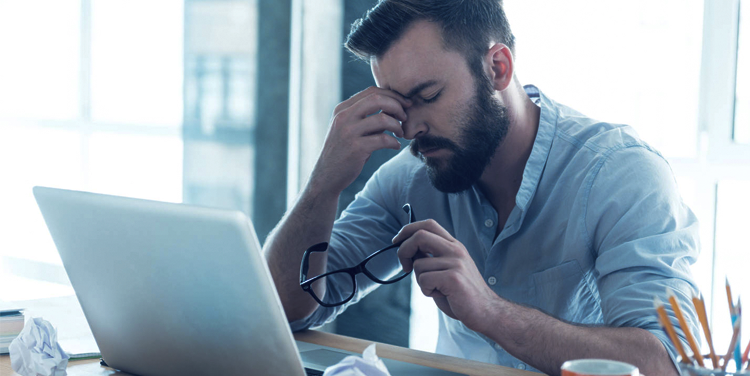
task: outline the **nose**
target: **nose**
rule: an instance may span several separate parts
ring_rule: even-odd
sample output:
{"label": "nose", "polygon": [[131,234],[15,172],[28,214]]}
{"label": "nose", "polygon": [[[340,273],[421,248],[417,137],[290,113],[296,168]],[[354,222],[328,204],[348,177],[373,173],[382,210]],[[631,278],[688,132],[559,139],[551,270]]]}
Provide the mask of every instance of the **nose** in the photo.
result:
{"label": "nose", "polygon": [[412,140],[421,135],[427,133],[429,129],[419,108],[414,108],[417,106],[411,106],[413,107],[406,108],[405,111],[407,115],[407,121],[402,122],[402,128],[404,132],[404,138],[408,140]]}

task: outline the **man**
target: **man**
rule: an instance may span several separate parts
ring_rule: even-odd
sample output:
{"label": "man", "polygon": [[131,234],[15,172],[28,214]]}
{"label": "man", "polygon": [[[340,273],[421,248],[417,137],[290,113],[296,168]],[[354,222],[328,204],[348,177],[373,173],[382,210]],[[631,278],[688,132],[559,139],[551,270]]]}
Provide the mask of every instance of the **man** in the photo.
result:
{"label": "man", "polygon": [[[370,63],[377,84],[336,106],[322,153],[298,201],[273,232],[266,245],[267,258],[286,313],[294,330],[320,325],[335,318],[347,305],[322,306],[299,286],[299,268],[304,251],[316,243],[331,242],[326,251],[310,254],[307,278],[356,265],[377,249],[401,242],[397,255],[405,271],[413,270],[423,294],[433,298],[441,313],[437,352],[557,375],[564,360],[583,358],[609,358],[635,364],[645,375],[676,375],[675,351],[656,320],[652,297],[665,295],[666,287],[674,290],[695,333],[697,318],[688,303],[697,290],[688,267],[698,256],[697,221],[681,200],[668,163],[628,127],[595,121],[547,98],[532,86],[523,87],[514,75],[514,39],[498,0],[384,0],[353,25],[346,47]],[[334,222],[339,194],[355,179],[372,151],[383,148],[399,149],[399,141],[387,132],[412,141],[410,147],[381,167],[339,219]],[[329,279],[312,290],[317,297],[344,301],[352,284],[345,277]],[[379,284],[360,274],[351,304]],[[418,220],[411,224],[400,208],[409,202]]]}

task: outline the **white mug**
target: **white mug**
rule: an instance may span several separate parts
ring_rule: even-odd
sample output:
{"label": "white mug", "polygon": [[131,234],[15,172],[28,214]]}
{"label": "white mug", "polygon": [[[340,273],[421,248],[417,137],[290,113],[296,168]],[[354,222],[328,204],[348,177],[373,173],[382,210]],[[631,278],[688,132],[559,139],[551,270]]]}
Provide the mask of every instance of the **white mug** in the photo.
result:
{"label": "white mug", "polygon": [[627,363],[617,361],[600,359],[581,359],[577,360],[567,361],[561,366],[562,376],[639,376],[639,372],[638,368]]}

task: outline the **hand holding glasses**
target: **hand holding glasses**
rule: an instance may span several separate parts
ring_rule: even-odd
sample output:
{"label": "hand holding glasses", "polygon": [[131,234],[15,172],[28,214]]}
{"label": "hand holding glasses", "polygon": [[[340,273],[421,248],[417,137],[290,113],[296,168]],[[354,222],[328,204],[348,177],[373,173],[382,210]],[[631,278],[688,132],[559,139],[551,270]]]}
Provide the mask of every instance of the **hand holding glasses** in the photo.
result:
{"label": "hand holding glasses", "polygon": [[[397,282],[409,275],[412,271],[404,272],[398,258],[397,252],[402,242],[390,245],[371,254],[356,266],[333,271],[308,279],[307,274],[309,267],[309,256],[315,252],[326,252],[329,243],[323,242],[312,246],[305,251],[300,268],[300,287],[307,292],[321,305],[325,307],[333,307],[345,304],[353,298],[357,290],[356,275],[362,273],[373,281],[382,284],[389,284]],[[315,291],[326,291],[325,286],[327,278],[331,278],[340,283],[342,297],[332,297],[331,294],[326,293],[320,298]],[[407,203],[401,208],[409,215],[409,223],[413,223],[415,219],[411,206]]]}

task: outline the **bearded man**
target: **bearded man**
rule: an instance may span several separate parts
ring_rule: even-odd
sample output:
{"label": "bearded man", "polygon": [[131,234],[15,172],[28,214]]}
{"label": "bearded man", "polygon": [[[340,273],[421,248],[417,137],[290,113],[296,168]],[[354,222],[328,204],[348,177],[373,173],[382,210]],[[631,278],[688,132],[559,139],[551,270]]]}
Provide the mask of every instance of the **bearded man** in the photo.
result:
{"label": "bearded man", "polygon": [[[383,0],[353,25],[345,46],[370,64],[377,86],[368,88],[336,106],[323,150],[300,197],[268,239],[264,250],[288,319],[295,330],[323,325],[381,283],[395,283],[413,270],[420,288],[440,309],[438,353],[557,375],[564,360],[583,358],[617,359],[636,365],[647,375],[677,375],[675,349],[658,325],[652,297],[665,295],[667,287],[675,292],[693,332],[697,332],[697,317],[688,302],[697,289],[688,267],[698,257],[697,219],[681,200],[670,167],[663,157],[639,138],[631,127],[593,120],[545,96],[535,86],[522,86],[514,74],[514,39],[500,2],[493,0]],[[400,149],[398,138],[411,140],[410,146],[380,168],[337,221],[335,217],[339,195],[357,177],[371,153],[382,148]],[[412,219],[401,210],[407,202],[411,206]]]}

